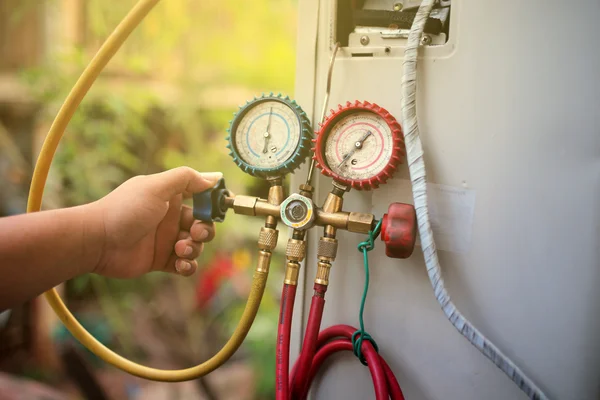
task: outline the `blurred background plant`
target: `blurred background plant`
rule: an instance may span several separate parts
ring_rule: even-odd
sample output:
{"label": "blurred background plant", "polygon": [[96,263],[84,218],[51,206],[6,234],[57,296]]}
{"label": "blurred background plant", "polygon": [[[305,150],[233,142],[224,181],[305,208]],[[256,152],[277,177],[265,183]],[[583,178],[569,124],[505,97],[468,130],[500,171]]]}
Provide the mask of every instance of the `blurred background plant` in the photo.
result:
{"label": "blurred background plant", "polygon": [[[203,171],[222,170],[232,191],[265,196],[267,187],[263,182],[245,175],[234,166],[224,146],[225,130],[237,107],[262,92],[281,92],[293,94],[297,0],[255,0],[251,4],[228,0],[172,0],[160,2],[111,62],[76,113],[59,147],[48,183],[44,203],[47,208],[80,204],[98,199],[132,176],[153,173],[184,164]],[[253,256],[259,221],[229,216],[225,223],[218,226],[218,235],[199,260],[201,272],[190,280],[156,273],[133,281],[108,280],[91,274],[70,281],[63,290],[66,301],[95,335],[127,357],[161,367],[181,368],[209,358],[228,338],[245,303],[254,261]],[[0,0],[0,179],[3,189],[0,198],[0,215],[16,214],[25,211],[27,190],[35,158],[43,137],[66,95],[95,51],[135,2],[131,0]],[[198,382],[168,385],[141,381],[107,367],[77,346],[39,299],[13,312],[5,328],[0,328],[0,370],[41,379],[64,392],[88,398],[120,398],[250,399],[273,398],[278,289],[281,278],[274,267],[269,287],[256,322],[242,350],[223,369]],[[281,265],[280,254],[273,265]]]}

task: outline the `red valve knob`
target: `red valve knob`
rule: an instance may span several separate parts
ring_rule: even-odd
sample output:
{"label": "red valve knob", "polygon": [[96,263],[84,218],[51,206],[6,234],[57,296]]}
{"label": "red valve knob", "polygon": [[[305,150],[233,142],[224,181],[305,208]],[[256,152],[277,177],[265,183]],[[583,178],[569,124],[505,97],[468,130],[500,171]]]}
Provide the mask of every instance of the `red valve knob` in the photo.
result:
{"label": "red valve knob", "polygon": [[411,256],[415,245],[417,229],[417,220],[414,206],[410,204],[396,203],[391,203],[388,209],[388,213],[383,216],[381,232],[381,238],[386,247],[386,255],[391,258],[405,259]]}

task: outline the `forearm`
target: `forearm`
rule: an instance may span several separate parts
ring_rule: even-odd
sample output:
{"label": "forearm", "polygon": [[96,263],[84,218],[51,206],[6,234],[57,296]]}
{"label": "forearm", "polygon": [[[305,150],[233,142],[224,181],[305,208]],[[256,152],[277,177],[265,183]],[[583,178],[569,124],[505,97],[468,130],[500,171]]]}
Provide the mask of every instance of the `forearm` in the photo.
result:
{"label": "forearm", "polygon": [[12,307],[34,297],[58,284],[75,277],[93,271],[97,264],[101,254],[103,237],[102,224],[97,222],[97,217],[90,210],[91,205],[27,214],[0,219],[0,310]]}

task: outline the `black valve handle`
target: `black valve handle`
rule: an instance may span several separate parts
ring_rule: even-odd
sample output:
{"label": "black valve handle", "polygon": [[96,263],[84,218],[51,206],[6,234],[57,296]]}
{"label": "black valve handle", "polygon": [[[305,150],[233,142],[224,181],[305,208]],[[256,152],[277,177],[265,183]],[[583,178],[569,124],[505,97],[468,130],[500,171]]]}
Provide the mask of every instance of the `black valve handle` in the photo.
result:
{"label": "black valve handle", "polygon": [[230,191],[226,188],[224,178],[221,178],[213,187],[202,192],[196,193],[193,196],[193,215],[195,219],[207,222],[223,222],[227,211],[225,204],[225,197],[230,196]]}

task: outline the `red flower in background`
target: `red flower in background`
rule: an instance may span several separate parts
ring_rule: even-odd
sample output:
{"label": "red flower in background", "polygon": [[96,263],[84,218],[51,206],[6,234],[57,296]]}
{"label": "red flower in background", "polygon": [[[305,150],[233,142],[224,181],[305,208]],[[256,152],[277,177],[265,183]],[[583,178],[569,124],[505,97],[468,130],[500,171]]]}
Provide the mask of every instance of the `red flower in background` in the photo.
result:
{"label": "red flower in background", "polygon": [[196,304],[198,309],[205,310],[218,292],[221,286],[225,280],[232,277],[235,272],[233,259],[228,253],[218,252],[207,266],[200,273],[196,286]]}

